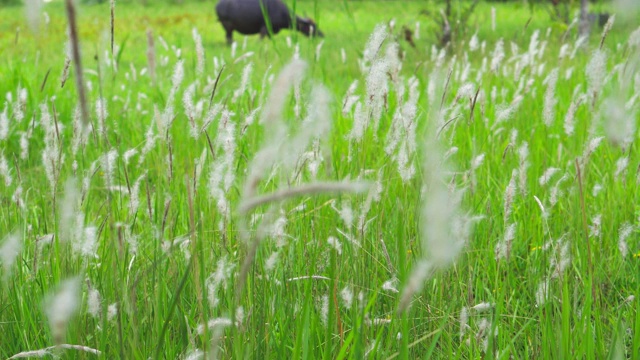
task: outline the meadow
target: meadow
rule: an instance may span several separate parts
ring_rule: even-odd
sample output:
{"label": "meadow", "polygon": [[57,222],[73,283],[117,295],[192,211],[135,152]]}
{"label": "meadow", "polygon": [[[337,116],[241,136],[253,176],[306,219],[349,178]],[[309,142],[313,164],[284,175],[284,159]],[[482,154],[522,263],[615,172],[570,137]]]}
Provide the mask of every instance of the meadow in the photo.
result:
{"label": "meadow", "polygon": [[[300,1],[296,12],[314,17],[326,37],[310,39],[286,30],[269,40],[235,35],[236,44],[228,48],[212,2],[144,6],[116,2],[112,34],[110,4],[79,5],[77,16],[88,117],[83,118],[70,51],[64,3],[54,1],[33,12],[20,7],[0,8],[0,300],[0,358],[32,357],[154,359],[246,358],[267,359],[441,358],[446,359],[640,359],[639,279],[640,275],[640,165],[637,129],[640,103],[640,30],[636,13],[620,11],[607,30],[595,26],[589,39],[577,37],[577,26],[553,22],[545,8],[516,4],[481,3],[447,49],[437,48],[437,24],[423,10],[437,13],[442,3],[425,1],[378,2]],[[402,34],[411,29],[415,48]]]}

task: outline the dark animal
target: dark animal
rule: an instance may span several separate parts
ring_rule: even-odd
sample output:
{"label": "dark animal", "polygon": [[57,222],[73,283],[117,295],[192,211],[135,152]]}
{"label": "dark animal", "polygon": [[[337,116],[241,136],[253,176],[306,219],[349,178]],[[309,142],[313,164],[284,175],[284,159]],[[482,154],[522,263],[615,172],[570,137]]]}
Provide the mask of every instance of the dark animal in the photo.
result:
{"label": "dark animal", "polygon": [[[270,36],[270,33],[276,34],[283,29],[292,29],[295,23],[295,29],[308,36],[323,36],[313,20],[296,16],[294,21],[288,8],[281,0],[220,0],[216,6],[216,10],[218,17],[226,32],[227,44],[233,43],[232,35],[234,31],[247,35],[260,33],[261,37]],[[270,29],[265,19],[269,19]]]}
{"label": "dark animal", "polygon": [[606,12],[602,12],[600,13],[589,13],[587,16],[589,23],[593,24],[597,23],[600,27],[604,27],[608,21],[611,15],[612,14],[610,14]]}

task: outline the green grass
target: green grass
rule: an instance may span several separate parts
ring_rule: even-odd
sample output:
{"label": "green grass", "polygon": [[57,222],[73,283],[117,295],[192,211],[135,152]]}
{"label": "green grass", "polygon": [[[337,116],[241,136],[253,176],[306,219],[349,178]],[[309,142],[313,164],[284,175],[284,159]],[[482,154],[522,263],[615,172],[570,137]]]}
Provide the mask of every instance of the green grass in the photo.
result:
{"label": "green grass", "polygon": [[[66,24],[63,3],[55,2],[43,7],[50,19],[37,34],[30,31],[21,8],[0,8],[0,93],[16,98],[19,87],[28,92],[22,122],[15,122],[13,104],[5,103],[10,128],[0,147],[13,179],[9,185],[0,175],[0,247],[12,233],[23,239],[23,248],[9,273],[3,264],[0,289],[0,358],[55,345],[56,341],[99,349],[105,358],[183,358],[196,349],[224,358],[439,358],[562,359],[640,358],[640,322],[637,297],[640,271],[640,216],[637,131],[630,132],[631,144],[623,149],[605,139],[578,171],[576,166],[591,138],[606,135],[606,101],[617,96],[626,102],[639,92],[638,52],[626,44],[634,22],[618,19],[605,44],[608,71],[627,63],[623,76],[616,70],[596,95],[577,109],[574,134],[566,135],[563,122],[576,86],[588,87],[585,69],[600,41],[597,31],[573,60],[558,58],[564,26],[551,22],[544,8],[497,4],[497,30],[491,31],[491,4],[481,3],[439,69],[432,56],[435,24],[419,11],[437,9],[437,4],[421,2],[298,2],[298,13],[313,15],[325,35],[319,59],[314,55],[321,40],[284,32],[269,40],[237,35],[236,58],[250,51],[254,54],[236,62],[210,2],[146,7],[117,3],[115,37],[118,70],[109,64],[109,4],[80,7],[79,28],[92,123],[97,124],[95,106],[102,93],[107,105],[106,133],[94,132],[76,154],[72,152],[74,108],[78,105],[73,73],[63,88],[59,85],[65,62]],[[239,210],[253,159],[263,146],[283,142],[311,126],[305,120],[314,85],[323,84],[334,99],[322,112],[332,118],[332,128],[317,144],[298,149],[322,154],[316,175],[307,168],[313,159],[269,167],[257,186],[259,195],[318,181],[364,180],[381,183],[382,193],[366,215],[366,231],[356,226],[368,193],[307,195],[259,207],[245,216]],[[423,242],[421,209],[439,183],[429,183],[434,166],[424,151],[435,151],[439,164],[452,146],[458,150],[446,159],[451,173],[436,176],[448,188],[462,190],[461,213],[480,217],[455,262],[429,276],[405,313],[397,312],[403,291],[418,260],[432,256]],[[366,76],[358,64],[375,25],[395,18],[396,26],[380,50],[398,40],[403,57],[399,81],[407,86],[404,98],[398,101],[398,89],[387,76],[389,92],[377,132],[369,125],[361,142],[349,140],[355,113],[341,114],[343,96],[356,78],[361,102],[366,99]],[[194,102],[201,101],[205,113],[222,62],[226,64],[212,102],[232,112],[236,151],[228,168],[235,177],[225,195],[231,207],[228,218],[210,195],[209,174],[214,164],[225,157],[224,144],[216,142],[222,127],[220,114],[198,138],[192,138],[182,99],[187,86],[196,83]],[[419,81],[416,123],[418,151],[409,156],[418,171],[409,181],[402,180],[396,161],[384,151],[396,108],[407,101],[411,76]],[[275,124],[258,122],[272,90],[271,75],[276,77],[294,54],[286,39],[290,36],[308,65],[298,99],[291,93],[285,98],[284,136],[272,138]],[[86,227],[96,227],[97,257],[79,256],[67,238],[69,224],[64,223],[65,185],[72,178],[88,184],[77,203]],[[81,285],[81,305],[61,339],[55,339],[46,314],[47,300],[64,280],[76,277]],[[547,47],[521,74],[532,82],[518,109],[506,122],[497,123],[497,112],[512,100],[520,84],[514,81],[512,43],[524,54],[536,29]],[[184,79],[175,95],[173,123],[140,163],[148,128],[159,134],[154,110],[165,111],[174,69],[179,59],[184,60]],[[58,129],[54,137],[64,159],[57,171],[53,190],[42,159],[47,146],[41,105],[55,116]],[[559,68],[554,122],[548,127],[543,122],[545,78],[555,67]],[[509,218],[505,220],[505,192],[514,170],[522,167],[517,149],[528,143],[527,169],[515,175],[516,189]],[[147,66],[147,29],[154,31],[158,82],[140,71]],[[485,69],[477,79],[484,57],[490,66],[496,42],[503,38],[506,56],[497,74]],[[494,249],[514,222],[516,226],[509,260],[496,261]],[[484,92],[471,115],[468,98],[454,98],[466,81]],[[113,149],[117,152],[112,185],[123,187],[122,192],[109,187],[101,157]],[[206,59],[203,74],[197,74],[193,27],[202,35]],[[418,20],[422,29],[415,49],[399,36],[403,25],[413,29]],[[217,305],[208,301],[208,287],[221,263],[226,276],[216,289]],[[98,289],[102,300],[99,317],[88,314],[89,289]],[[442,97],[445,121],[455,119],[439,133],[437,150],[427,144],[442,124],[436,123]],[[623,223],[634,227],[626,241],[629,254],[623,258],[617,244]],[[236,325],[198,332],[198,325],[226,317]],[[246,64],[252,65],[248,89],[233,100]],[[138,209],[131,212],[129,190],[140,177]],[[570,261],[560,274],[554,270],[564,244]],[[486,50],[469,51],[468,41],[476,31]],[[535,293],[548,279],[548,300],[538,306]],[[546,186],[537,181],[550,166],[560,169]],[[353,226],[347,226],[337,211],[343,208],[353,209]],[[461,309],[468,308],[468,329],[460,336]],[[638,125],[638,103],[623,111]],[[28,156],[21,158],[22,134],[29,134]],[[65,350],[62,357],[94,357],[78,350]],[[194,188],[194,173],[204,152],[204,168]],[[616,176],[616,162],[627,156],[627,170]],[[601,216],[598,236],[588,234],[597,215]],[[469,309],[482,302],[493,304],[485,313]],[[471,160],[483,153],[485,161],[472,172]],[[55,239],[49,246],[36,239],[51,233]],[[126,165],[123,156],[130,148],[138,151]],[[399,293],[383,289],[383,283],[392,280]],[[552,188],[562,191],[555,205],[551,206]],[[341,253],[327,242],[330,236],[340,241]],[[244,127],[245,118],[259,108],[253,123]],[[465,66],[471,69],[467,81],[459,80]],[[549,215],[544,218],[534,196],[541,201]],[[24,208],[13,199],[19,186]],[[117,315],[109,319],[107,307],[116,305]],[[450,68],[454,70],[443,98],[445,81]],[[274,252],[280,253],[273,267],[267,265]],[[435,98],[429,98],[430,81],[434,81]],[[621,88],[623,79],[633,79],[628,88]],[[279,155],[297,159],[290,149]],[[574,33],[565,39],[573,50]],[[353,294],[349,305],[340,294]]]}

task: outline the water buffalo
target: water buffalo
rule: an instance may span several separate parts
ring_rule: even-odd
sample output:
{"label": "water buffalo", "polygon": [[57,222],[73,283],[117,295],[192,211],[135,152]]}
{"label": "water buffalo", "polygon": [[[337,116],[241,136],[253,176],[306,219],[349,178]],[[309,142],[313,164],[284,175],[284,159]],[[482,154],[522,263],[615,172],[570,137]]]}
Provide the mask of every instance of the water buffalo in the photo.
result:
{"label": "water buffalo", "polygon": [[[270,35],[269,30],[276,34],[283,29],[289,29],[293,28],[295,22],[295,29],[308,36],[323,36],[312,19],[296,17],[294,22],[287,6],[280,0],[220,0],[216,6],[216,10],[218,17],[226,32],[227,44],[233,43],[232,35],[234,30],[242,34],[246,35],[259,33],[262,37]],[[265,20],[268,16],[271,28],[270,30]]]}

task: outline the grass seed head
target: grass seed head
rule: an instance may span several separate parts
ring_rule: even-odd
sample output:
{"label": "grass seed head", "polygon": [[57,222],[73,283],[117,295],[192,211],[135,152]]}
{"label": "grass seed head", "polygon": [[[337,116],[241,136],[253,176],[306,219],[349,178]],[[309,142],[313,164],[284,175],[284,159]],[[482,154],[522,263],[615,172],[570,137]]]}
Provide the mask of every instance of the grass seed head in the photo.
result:
{"label": "grass seed head", "polygon": [[107,105],[105,99],[103,98],[99,98],[101,99],[96,100],[96,104],[95,109],[98,121],[98,132],[102,134],[106,134],[106,119],[108,115]]}
{"label": "grass seed head", "polygon": [[546,303],[549,296],[550,290],[550,284],[549,280],[545,279],[546,280],[541,281],[538,285],[535,295],[536,306],[539,307],[543,306]]}
{"label": "grass seed head", "polygon": [[20,135],[20,159],[22,160],[26,160],[29,156],[29,136],[27,132],[21,132]]}
{"label": "grass seed head", "polygon": [[594,98],[597,94],[602,88],[604,80],[607,74],[607,55],[605,51],[598,49],[593,52],[593,53],[587,65],[585,72],[587,77],[589,88],[589,95]]}
{"label": "grass seed head", "polygon": [[516,223],[512,223],[506,228],[503,239],[501,242],[496,245],[495,252],[495,257],[497,261],[504,259],[508,262],[510,258],[512,246],[513,239],[515,238]]}
{"label": "grass seed head", "polygon": [[40,20],[42,13],[43,0],[25,0],[25,4],[26,16],[28,24],[32,32],[37,34],[40,29]]}
{"label": "grass seed head", "polygon": [[413,295],[421,291],[424,285],[425,280],[427,280],[433,271],[433,267],[426,259],[422,259],[415,264],[412,272],[401,294],[397,312],[403,312],[410,306]]}
{"label": "grass seed head", "polygon": [[569,136],[573,134],[575,126],[575,116],[578,109],[580,105],[584,102],[585,96],[582,94],[580,94],[580,87],[578,86],[575,90],[574,95],[566,114],[564,120],[564,126],[565,134]]}
{"label": "grass seed head", "polygon": [[0,115],[0,140],[4,140],[7,138],[9,131],[9,121],[8,110],[8,106],[6,106]]}
{"label": "grass seed head", "polygon": [[0,175],[4,179],[4,183],[7,188],[13,183],[13,178],[11,174],[11,170],[9,166],[9,164],[5,156],[4,151],[5,150],[1,150],[0,153]]}
{"label": "grass seed head", "polygon": [[385,104],[385,99],[388,93],[388,88],[387,73],[390,69],[390,65],[387,59],[377,59],[372,65],[368,73],[366,80],[367,95],[365,100],[367,112],[369,115],[369,121],[373,119],[374,125],[374,130],[377,130],[377,125],[382,115],[382,111]]}
{"label": "grass seed head", "polygon": [[[218,318],[210,319],[207,324],[209,331],[216,330],[220,330],[233,325],[233,324],[231,320],[232,319],[220,317],[222,318]],[[197,333],[200,335],[204,334],[204,329],[205,329],[204,325],[199,325],[197,329]]]}
{"label": "grass seed head", "polygon": [[327,238],[327,243],[333,247],[339,255],[342,254],[342,245],[340,241],[335,237],[331,236]]}
{"label": "grass seed head", "polygon": [[279,258],[280,253],[278,251],[274,251],[265,262],[265,269],[267,272],[271,272],[276,266],[278,264]]}
{"label": "grass seed head", "polygon": [[353,291],[347,286],[345,286],[340,292],[341,300],[342,298],[345,308],[350,309],[352,305],[354,297]]}
{"label": "grass seed head", "polygon": [[94,288],[90,288],[88,293],[87,300],[87,311],[91,316],[95,318],[99,318],[101,314],[101,298],[100,294],[98,290]]}
{"label": "grass seed head", "polygon": [[511,179],[505,190],[504,197],[504,215],[503,215],[505,223],[506,223],[510,216],[513,202],[515,197],[516,191],[516,182],[515,182],[518,171],[514,169],[512,173]]}
{"label": "grass seed head", "polygon": [[616,165],[616,169],[614,175],[614,177],[618,180],[625,177],[625,173],[629,163],[629,158],[625,156],[617,160]]}
{"label": "grass seed head", "polygon": [[547,78],[547,88],[544,99],[544,106],[543,115],[544,123],[547,127],[551,126],[555,119],[555,107],[558,101],[555,96],[555,90],[558,78],[559,68],[554,68]]}
{"label": "grass seed head", "polygon": [[368,41],[365,47],[363,54],[363,60],[367,63],[371,63],[374,59],[378,53],[381,48],[382,44],[387,36],[387,32],[386,25],[382,24],[378,24],[375,28]]}
{"label": "grass seed head", "polygon": [[319,310],[320,312],[320,319],[324,327],[325,326],[326,327],[328,323],[329,309],[329,296],[327,295],[323,295],[320,300]]}
{"label": "grass seed head", "polygon": [[628,237],[632,234],[634,230],[634,226],[629,223],[625,223],[620,226],[618,233],[619,233],[618,248],[622,257],[625,258],[627,257],[629,251],[627,241]]}
{"label": "grass seed head", "polygon": [[143,174],[138,177],[131,188],[130,194],[129,209],[131,215],[133,216],[137,211],[140,204],[140,186],[142,182],[145,178],[147,174],[146,170]]}
{"label": "grass seed head", "polygon": [[519,189],[522,195],[526,195],[527,189],[527,171],[530,166],[528,159],[529,153],[529,148],[527,142],[523,142],[521,146],[518,148],[519,164],[518,174],[519,176],[519,184],[518,182]]}
{"label": "grass seed head", "polygon": [[196,67],[196,74],[201,75],[204,70],[204,65],[205,59],[204,48],[201,37],[196,28],[194,27],[192,30],[192,36],[195,43],[197,60]]}
{"label": "grass seed head", "polygon": [[381,287],[382,290],[391,292],[395,293],[399,293],[397,286],[398,279],[396,278],[392,278],[392,279],[385,281]]}
{"label": "grass seed head", "polygon": [[78,309],[80,301],[80,293],[81,283],[79,278],[71,278],[61,282],[56,292],[49,295],[45,302],[45,311],[51,328],[51,332],[53,336],[54,342],[59,344],[63,342],[67,328],[69,322]]}
{"label": "grass seed head", "polygon": [[608,139],[611,143],[624,149],[628,148],[633,141],[636,131],[635,110],[627,110],[624,101],[615,97],[611,97],[604,100],[601,110],[601,116],[603,120],[605,133]]}
{"label": "grass seed head", "polygon": [[77,180],[74,178],[70,178],[66,180],[64,188],[64,194],[62,200],[59,204],[60,208],[59,212],[60,216],[59,222],[60,226],[59,238],[64,242],[73,240],[78,234],[74,234],[74,222],[76,218],[81,196],[79,189],[78,191]]}
{"label": "grass seed head", "polygon": [[247,92],[247,88],[250,82],[250,79],[253,68],[253,63],[249,62],[248,64],[244,66],[243,70],[240,84],[238,88],[234,91],[232,101],[234,104],[238,100],[240,96],[241,96]]}
{"label": "grass seed head", "polygon": [[468,324],[469,316],[467,307],[463,307],[460,312],[460,316],[459,323],[460,323],[459,330],[459,336],[460,340],[462,340],[468,328],[469,329],[470,328]]}
{"label": "grass seed head", "polygon": [[114,321],[117,316],[118,312],[118,307],[117,303],[111,303],[107,308],[107,321],[112,322]]}
{"label": "grass seed head", "polygon": [[492,308],[496,305],[491,303],[485,302],[477,304],[469,309],[473,310],[477,313],[482,313],[492,309]]}
{"label": "grass seed head", "polygon": [[545,170],[545,171],[541,177],[539,178],[539,182],[540,186],[545,186],[556,173],[561,170],[558,168],[550,167]]}
{"label": "grass seed head", "polygon": [[505,40],[501,39],[496,43],[495,48],[491,57],[491,66],[490,68],[491,72],[497,73],[500,68],[501,64],[505,57],[504,46],[504,41]]}
{"label": "grass seed head", "polygon": [[4,238],[0,247],[0,260],[2,264],[3,276],[4,280],[7,280],[11,273],[12,268],[16,261],[19,257],[23,247],[23,241],[21,236],[17,233],[13,233],[8,235]]}
{"label": "grass seed head", "polygon": [[106,187],[110,187],[114,185],[114,175],[117,164],[118,152],[116,149],[112,149],[101,157],[101,167],[103,171],[105,183]]}

